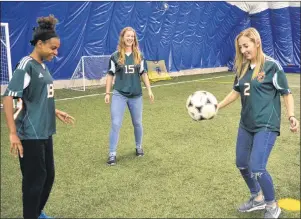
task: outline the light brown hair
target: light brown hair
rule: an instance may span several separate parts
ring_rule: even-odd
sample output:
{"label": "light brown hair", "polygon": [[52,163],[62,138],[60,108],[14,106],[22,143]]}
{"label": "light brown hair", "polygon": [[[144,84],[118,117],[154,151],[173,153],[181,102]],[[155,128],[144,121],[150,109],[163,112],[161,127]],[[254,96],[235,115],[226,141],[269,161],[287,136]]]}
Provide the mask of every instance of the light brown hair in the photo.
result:
{"label": "light brown hair", "polygon": [[119,58],[118,62],[121,64],[124,64],[125,60],[125,50],[126,46],[124,40],[124,36],[127,30],[128,31],[133,31],[134,33],[134,41],[132,47],[132,51],[134,59],[134,63],[137,65],[138,64],[140,64],[141,60],[141,54],[138,43],[137,35],[135,30],[131,27],[125,27],[120,33],[118,47],[117,49],[119,53]]}

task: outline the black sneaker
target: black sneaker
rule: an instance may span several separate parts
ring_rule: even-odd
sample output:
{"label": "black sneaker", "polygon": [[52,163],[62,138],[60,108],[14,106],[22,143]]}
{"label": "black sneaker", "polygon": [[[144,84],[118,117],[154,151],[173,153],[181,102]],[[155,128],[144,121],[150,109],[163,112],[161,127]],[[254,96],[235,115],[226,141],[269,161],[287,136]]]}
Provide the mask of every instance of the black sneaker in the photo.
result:
{"label": "black sneaker", "polygon": [[107,164],[111,166],[116,165],[116,156],[109,156],[107,163]]}
{"label": "black sneaker", "polygon": [[136,156],[141,157],[139,156],[144,156],[144,152],[142,148],[136,148]]}

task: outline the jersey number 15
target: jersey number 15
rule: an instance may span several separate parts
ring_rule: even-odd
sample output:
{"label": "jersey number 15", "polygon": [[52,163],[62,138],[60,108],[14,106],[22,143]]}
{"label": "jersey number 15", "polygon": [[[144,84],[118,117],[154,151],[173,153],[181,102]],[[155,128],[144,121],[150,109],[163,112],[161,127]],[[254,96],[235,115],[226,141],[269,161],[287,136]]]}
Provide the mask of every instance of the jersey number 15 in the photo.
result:
{"label": "jersey number 15", "polygon": [[125,65],[125,74],[131,73],[130,74],[134,73],[135,68],[134,67],[136,66],[132,65]]}

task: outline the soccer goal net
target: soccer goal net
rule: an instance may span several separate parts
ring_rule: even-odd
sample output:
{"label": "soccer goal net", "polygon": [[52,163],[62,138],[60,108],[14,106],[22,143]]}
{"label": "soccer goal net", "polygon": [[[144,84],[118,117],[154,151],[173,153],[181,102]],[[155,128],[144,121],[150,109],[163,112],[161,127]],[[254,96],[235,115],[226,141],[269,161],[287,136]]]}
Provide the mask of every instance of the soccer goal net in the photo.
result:
{"label": "soccer goal net", "polygon": [[1,42],[0,46],[1,50],[1,58],[0,56],[1,64],[0,80],[1,90],[1,95],[3,95],[10,79],[11,79],[12,75],[11,57],[10,48],[9,32],[9,28],[8,23],[1,23]]}
{"label": "soccer goal net", "polygon": [[104,86],[105,82],[105,77],[108,70],[109,65],[110,55],[102,55],[98,56],[82,56],[75,69],[72,75],[69,86],[68,87],[73,90],[85,91],[88,87],[95,87]]}

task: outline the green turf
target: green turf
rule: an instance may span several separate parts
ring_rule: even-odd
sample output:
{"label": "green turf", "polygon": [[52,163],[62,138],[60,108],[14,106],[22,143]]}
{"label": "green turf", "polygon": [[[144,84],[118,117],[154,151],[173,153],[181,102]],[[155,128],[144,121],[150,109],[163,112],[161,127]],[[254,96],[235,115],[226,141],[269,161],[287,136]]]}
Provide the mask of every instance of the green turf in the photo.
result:
{"label": "green turf", "polygon": [[[236,206],[249,198],[248,190],[235,165],[235,144],[240,112],[240,100],[219,112],[215,119],[208,121],[194,122],[188,115],[185,108],[187,96],[197,90],[206,90],[213,93],[219,101],[232,89],[233,77],[202,80],[206,78],[227,75],[232,73],[221,73],[216,74],[180,77],[167,81],[155,83],[155,85],[203,79],[195,82],[180,83],[168,86],[153,87],[155,102],[151,105],[145,91],[143,116],[145,157],[135,158],[135,151],[133,129],[127,109],[120,134],[117,158],[117,166],[111,167],[106,166],[108,147],[108,137],[110,126],[109,105],[104,104],[103,95],[56,102],[57,108],[65,111],[76,117],[76,124],[72,127],[58,122],[57,133],[54,138],[56,175],[55,183],[45,210],[51,216],[63,218],[143,218],[257,218],[263,216],[263,212],[245,213],[237,213]],[[300,199],[300,134],[291,134],[283,106],[281,135],[278,139],[270,157],[268,168],[274,180],[277,198],[289,198]],[[22,217],[21,186],[21,177],[18,160],[9,155],[8,134],[3,115],[1,112],[1,218]],[[300,75],[290,73],[288,77],[295,99],[295,111],[297,118],[300,118]],[[56,90],[56,99],[91,94],[100,94],[104,92],[104,88],[79,92],[64,90]],[[300,212],[283,211],[281,218],[300,218]]]}

